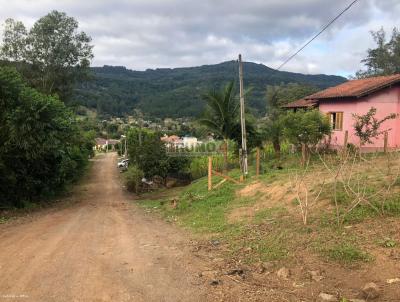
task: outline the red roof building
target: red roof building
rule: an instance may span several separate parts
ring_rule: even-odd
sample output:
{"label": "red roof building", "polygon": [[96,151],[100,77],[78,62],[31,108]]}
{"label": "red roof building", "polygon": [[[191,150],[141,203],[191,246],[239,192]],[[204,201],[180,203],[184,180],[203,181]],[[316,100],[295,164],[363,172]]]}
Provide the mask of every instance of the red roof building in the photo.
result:
{"label": "red roof building", "polygon": [[[320,111],[327,114],[330,119],[333,131],[331,138],[331,144],[335,146],[342,146],[343,144],[346,130],[348,133],[348,143],[359,145],[358,139],[354,133],[354,121],[353,114],[365,115],[372,106],[377,109],[376,118],[381,119],[392,113],[400,114],[400,74],[395,75],[374,77],[362,79],[352,80],[331,88],[326,89],[285,105],[284,108],[293,109],[298,109],[319,108]],[[387,130],[389,134],[388,145],[393,148],[400,148],[400,121],[398,118],[385,121],[381,126],[381,131]],[[383,135],[365,148],[379,149],[383,147]]]}

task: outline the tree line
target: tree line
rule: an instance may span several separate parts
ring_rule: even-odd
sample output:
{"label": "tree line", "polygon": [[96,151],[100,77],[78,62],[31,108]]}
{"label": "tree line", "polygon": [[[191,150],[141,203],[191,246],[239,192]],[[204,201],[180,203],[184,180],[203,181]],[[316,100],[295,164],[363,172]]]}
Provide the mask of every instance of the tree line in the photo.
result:
{"label": "tree line", "polygon": [[89,36],[78,30],[78,22],[64,13],[53,11],[35,22],[31,29],[27,30],[23,23],[12,19],[7,19],[0,49],[0,135],[0,208],[24,207],[42,202],[58,193],[69,183],[75,180],[81,175],[88,163],[88,158],[93,154],[93,132],[87,130],[76,118],[73,112],[67,105],[76,81],[86,75],[93,54]]}

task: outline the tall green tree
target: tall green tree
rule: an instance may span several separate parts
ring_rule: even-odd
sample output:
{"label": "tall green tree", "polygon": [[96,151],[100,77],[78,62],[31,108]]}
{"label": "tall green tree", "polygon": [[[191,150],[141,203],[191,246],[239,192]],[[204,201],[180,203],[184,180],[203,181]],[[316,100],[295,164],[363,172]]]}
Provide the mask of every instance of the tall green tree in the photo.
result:
{"label": "tall green tree", "polygon": [[287,110],[282,109],[282,106],[296,100],[300,99],[317,91],[315,87],[306,85],[302,85],[294,83],[288,83],[290,84],[271,85],[267,86],[266,95],[267,104],[266,111],[266,115],[263,122],[263,130],[266,137],[272,144],[276,155],[279,157],[281,146],[281,141],[283,137],[283,133],[284,125],[282,120],[287,111]]}
{"label": "tall green tree", "polygon": [[27,202],[39,202],[41,198],[55,193],[67,183],[76,178],[84,168],[92,149],[91,137],[82,135],[72,113],[57,97],[44,95],[27,86],[15,69],[0,67],[0,202],[0,206],[21,207]]}
{"label": "tall green tree", "polygon": [[165,179],[168,174],[182,172],[189,166],[189,160],[185,157],[175,157],[167,156],[165,144],[160,139],[161,134],[157,132],[146,129],[130,128],[127,133],[128,155],[129,153],[130,164],[137,166],[144,174],[147,178],[151,178],[155,176],[159,176]]}
{"label": "tall green tree", "polygon": [[32,28],[28,32],[22,22],[11,19],[6,20],[2,46],[0,50],[0,54],[3,59],[13,61],[17,65],[19,69],[35,88],[46,94],[58,94],[61,99],[65,101],[71,96],[72,89],[77,80],[87,75],[90,62],[93,57],[91,39],[87,34],[78,30],[79,24],[74,18],[67,16],[64,12],[53,11],[36,21]]}
{"label": "tall green tree", "polygon": [[199,120],[199,123],[224,140],[224,164],[226,170],[228,166],[228,139],[234,139],[238,124],[240,123],[239,118],[239,103],[234,93],[234,83],[230,82],[221,90],[212,90],[202,96],[206,103],[206,109],[204,115],[204,117]]}
{"label": "tall green tree", "polygon": [[361,70],[356,73],[356,78],[363,78],[367,77],[385,75],[389,75],[393,74],[400,73],[400,34],[399,30],[395,27],[392,31],[391,36],[388,40],[387,34],[383,28],[375,32],[372,30],[371,34],[376,44],[376,48],[368,49],[367,53],[367,57],[360,62],[365,64],[366,68],[365,70]]}
{"label": "tall green tree", "polygon": [[26,48],[27,32],[26,28],[22,22],[14,20],[10,18],[5,21],[4,28],[3,40],[3,44],[0,49],[2,49],[0,53],[2,58],[8,59],[15,62],[19,62],[24,60]]}

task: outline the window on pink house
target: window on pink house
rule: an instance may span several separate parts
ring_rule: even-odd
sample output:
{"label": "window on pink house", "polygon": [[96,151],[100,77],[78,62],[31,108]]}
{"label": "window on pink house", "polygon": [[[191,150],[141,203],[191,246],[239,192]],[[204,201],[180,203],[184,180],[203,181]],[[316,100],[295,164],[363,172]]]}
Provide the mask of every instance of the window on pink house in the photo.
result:
{"label": "window on pink house", "polygon": [[341,131],[343,130],[343,112],[329,112],[328,115],[329,119],[331,123],[332,130]]}

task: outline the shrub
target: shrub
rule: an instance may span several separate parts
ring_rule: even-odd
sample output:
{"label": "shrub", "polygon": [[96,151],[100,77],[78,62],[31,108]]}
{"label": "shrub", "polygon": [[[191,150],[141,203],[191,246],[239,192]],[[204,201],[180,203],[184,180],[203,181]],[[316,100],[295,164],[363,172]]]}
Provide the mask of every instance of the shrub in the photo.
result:
{"label": "shrub", "polygon": [[128,190],[132,192],[139,193],[141,188],[141,181],[144,176],[144,175],[143,171],[138,168],[137,166],[133,165],[131,165],[125,173],[124,175],[125,179],[125,184]]}
{"label": "shrub", "polygon": [[92,147],[91,135],[84,136],[72,112],[55,96],[44,95],[26,85],[20,75],[12,68],[0,67],[0,197],[1,195],[0,206],[7,207],[24,207],[27,203],[37,203],[46,197],[50,197],[62,190],[66,184],[76,179],[86,166]]}
{"label": "shrub", "polygon": [[291,112],[286,115],[283,119],[284,129],[284,134],[289,141],[290,142],[296,145],[304,144],[309,147],[312,147],[316,145],[327,135],[331,134],[331,128],[328,119],[321,113],[317,110],[312,110],[308,111],[303,111]]}

